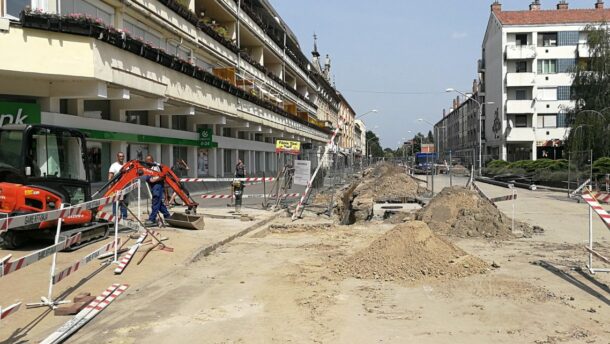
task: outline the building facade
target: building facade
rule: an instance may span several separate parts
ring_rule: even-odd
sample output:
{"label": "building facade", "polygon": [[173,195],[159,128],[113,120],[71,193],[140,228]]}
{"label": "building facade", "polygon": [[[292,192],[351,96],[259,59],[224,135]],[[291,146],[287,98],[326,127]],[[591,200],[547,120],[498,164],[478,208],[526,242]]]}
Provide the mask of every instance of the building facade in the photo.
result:
{"label": "building facade", "polygon": [[[34,112],[21,122],[50,124],[80,129],[89,135],[87,150],[93,182],[103,181],[116,153],[123,150],[129,159],[140,159],[151,153],[158,161],[170,165],[181,158],[191,166],[187,176],[231,176],[237,159],[243,159],[250,175],[276,172],[290,157],[275,153],[275,140],[301,141],[304,152],[320,152],[326,144],[331,130],[320,116],[337,117],[339,100],[334,89],[328,82],[321,84],[321,77],[303,53],[295,36],[266,0],[186,0],[182,1],[154,0],[115,1],[111,0],[0,0],[0,78],[8,82],[0,82],[0,114],[4,107],[13,109],[20,104]],[[318,159],[321,154],[306,154],[307,158]],[[201,140],[202,136],[212,136],[211,140]]]}
{"label": "building facade", "polygon": [[530,3],[529,10],[519,11],[503,11],[501,3],[496,0],[491,7],[491,12],[482,46],[482,58],[478,64],[481,82],[480,97],[485,102],[491,102],[484,114],[484,160],[501,159],[510,161],[542,158],[562,158],[563,142],[567,137],[569,127],[564,113],[575,105],[571,99],[572,69],[578,61],[589,56],[586,33],[582,32],[588,24],[601,22],[610,16],[610,11],[604,8],[604,3],[600,0],[591,9],[570,9],[567,2],[561,1],[552,10],[542,10],[540,0]]}

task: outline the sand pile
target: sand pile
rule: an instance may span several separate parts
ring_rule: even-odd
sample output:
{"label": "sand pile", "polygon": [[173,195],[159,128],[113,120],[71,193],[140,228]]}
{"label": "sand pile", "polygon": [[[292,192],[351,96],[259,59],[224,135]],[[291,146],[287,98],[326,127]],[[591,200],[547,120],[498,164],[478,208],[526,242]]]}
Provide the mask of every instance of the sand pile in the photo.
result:
{"label": "sand pile", "polygon": [[[462,187],[455,186],[451,188],[445,188],[435,197],[431,200],[429,204],[418,212],[416,218],[427,223],[434,232],[460,237],[483,237],[497,239],[509,239],[515,237],[511,229],[511,219],[496,208],[488,201],[480,197],[478,193]],[[531,236],[532,230],[531,226],[515,220],[515,232],[527,236]]]}
{"label": "sand pile", "polygon": [[342,276],[393,281],[403,281],[410,282],[431,279],[449,279],[458,278],[485,272],[488,266],[485,262],[467,253],[443,239],[436,236],[424,222],[414,221],[397,226],[376,240],[367,248],[337,264],[335,271]]}

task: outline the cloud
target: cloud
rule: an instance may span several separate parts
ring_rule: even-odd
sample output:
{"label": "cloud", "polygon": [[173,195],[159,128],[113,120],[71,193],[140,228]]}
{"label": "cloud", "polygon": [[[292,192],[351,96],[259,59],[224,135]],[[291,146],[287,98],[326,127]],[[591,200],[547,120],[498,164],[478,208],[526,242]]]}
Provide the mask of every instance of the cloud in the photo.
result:
{"label": "cloud", "polygon": [[469,36],[467,32],[454,32],[451,34],[451,38],[456,40],[463,39]]}

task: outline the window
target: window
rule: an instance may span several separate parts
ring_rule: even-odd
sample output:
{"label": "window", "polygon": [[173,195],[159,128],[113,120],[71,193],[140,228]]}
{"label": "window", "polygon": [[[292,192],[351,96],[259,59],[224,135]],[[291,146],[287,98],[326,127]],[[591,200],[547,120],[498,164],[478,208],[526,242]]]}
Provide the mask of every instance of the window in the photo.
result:
{"label": "window", "polygon": [[[110,100],[84,100],[84,113],[85,117],[94,118],[99,119],[110,120]],[[65,101],[67,105],[66,109],[67,111],[61,113],[70,113],[70,100]]]}
{"label": "window", "polygon": [[519,128],[523,127],[527,127],[527,115],[515,115],[515,127]]}
{"label": "window", "polygon": [[516,34],[516,45],[518,46],[527,45],[528,43],[528,35],[526,34]]}
{"label": "window", "polygon": [[180,58],[186,61],[188,61],[190,57],[190,51],[174,43],[170,42],[168,42],[168,48],[167,48],[169,53],[177,55]]}
{"label": "window", "polygon": [[202,59],[200,58],[196,58],[196,65],[202,69],[209,72],[212,72],[213,66],[212,64],[208,63]]}
{"label": "window", "polygon": [[171,117],[172,119],[172,129],[186,131],[187,129],[187,116],[180,115],[175,115]]}
{"label": "window", "polygon": [[104,23],[109,24],[113,24],[112,19],[113,14],[112,12],[112,8],[109,7],[105,9],[95,6],[85,0],[61,0],[61,13],[63,14],[78,13],[90,15],[90,16],[101,19]]}
{"label": "window", "polygon": [[148,125],[148,111],[126,111],[125,116],[125,122],[128,123],[136,124],[141,125]]}
{"label": "window", "polygon": [[557,89],[557,100],[570,100],[571,98],[571,87],[569,86],[558,86]]}
{"label": "window", "polygon": [[571,73],[576,64],[576,59],[558,59],[557,62],[557,69],[559,73]]}
{"label": "window", "polygon": [[543,60],[538,60],[538,73],[541,74],[553,74],[557,73],[557,60],[554,60],[547,59]]}
{"label": "window", "polygon": [[527,91],[524,89],[518,89],[516,90],[515,91],[515,99],[518,100],[527,100]]}
{"label": "window", "polygon": [[557,115],[553,114],[552,115],[548,115],[544,114],[546,115],[538,115],[537,118],[537,127],[540,128],[556,128],[557,126]]}
{"label": "window", "polygon": [[527,65],[527,61],[517,61],[516,64],[516,73],[526,73],[528,70]]}
{"label": "window", "polygon": [[578,45],[579,41],[579,32],[577,31],[566,31],[562,32],[558,32],[558,44],[559,46],[563,46]]}
{"label": "window", "polygon": [[538,34],[538,44],[547,47],[557,46],[557,44],[558,36],[556,32],[552,33],[542,33]]}
{"label": "window", "polygon": [[553,101],[557,100],[557,88],[539,88],[538,90],[538,94],[537,98],[538,100],[547,101]]}
{"label": "window", "polygon": [[41,128],[32,135],[32,139],[30,153],[32,172],[35,176],[43,176],[83,180],[86,180],[86,173],[82,158],[81,141],[79,137],[73,137],[62,132],[56,132]]}
{"label": "window", "polygon": [[231,133],[231,128],[222,128],[222,136],[227,137],[231,137],[232,131]]}
{"label": "window", "polygon": [[565,111],[562,111],[557,114],[557,127],[560,128],[564,128],[569,127],[568,118],[568,117]]}
{"label": "window", "polygon": [[23,132],[15,130],[7,130],[5,131],[0,131],[0,167],[5,168],[13,168],[17,170],[22,170],[21,156],[22,152]]}
{"label": "window", "polygon": [[174,146],[173,149],[173,158],[174,160],[172,169],[177,176],[182,178],[187,176],[188,175],[188,171],[182,165],[178,164],[178,161],[182,160],[185,162],[189,161],[188,160],[187,153],[187,147],[179,146]]}
{"label": "window", "polygon": [[128,31],[133,37],[141,39],[145,42],[149,43],[153,46],[163,48],[160,36],[152,33],[147,29],[143,26],[131,21],[125,20],[124,23],[124,29]]}

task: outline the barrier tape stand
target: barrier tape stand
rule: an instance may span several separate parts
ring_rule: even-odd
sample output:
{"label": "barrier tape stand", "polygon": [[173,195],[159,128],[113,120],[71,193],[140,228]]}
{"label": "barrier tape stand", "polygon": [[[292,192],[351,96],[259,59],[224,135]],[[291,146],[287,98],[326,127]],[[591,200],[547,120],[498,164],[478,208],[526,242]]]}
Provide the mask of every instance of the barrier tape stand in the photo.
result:
{"label": "barrier tape stand", "polygon": [[597,200],[589,188],[584,188],[581,197],[589,206],[589,244],[585,249],[588,253],[588,260],[587,267],[591,274],[595,274],[599,272],[610,272],[610,269],[602,268],[595,268],[593,265],[593,258],[594,256],[600,259],[609,265],[610,263],[609,259],[605,257],[594,249],[593,217],[593,212],[597,213],[597,214],[610,231],[610,216]]}
{"label": "barrier tape stand", "polygon": [[99,296],[82,310],[78,314],[41,342],[43,344],[53,344],[62,342],[82,327],[103,310],[126,290],[130,286],[126,284],[121,285],[117,284],[114,284],[108,288]]}

